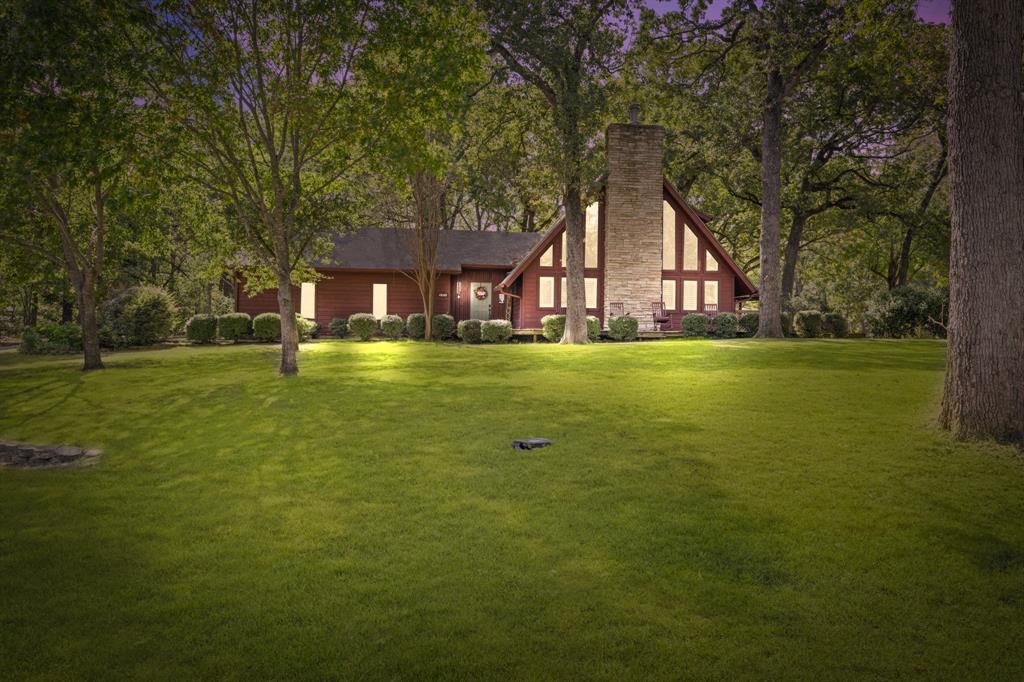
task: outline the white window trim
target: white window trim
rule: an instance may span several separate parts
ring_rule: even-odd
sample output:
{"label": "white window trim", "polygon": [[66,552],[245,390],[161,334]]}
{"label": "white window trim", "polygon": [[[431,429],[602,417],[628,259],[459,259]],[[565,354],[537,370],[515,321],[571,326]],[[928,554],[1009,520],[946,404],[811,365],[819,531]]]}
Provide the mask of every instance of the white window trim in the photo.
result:
{"label": "white window trim", "polygon": [[[387,283],[372,283],[372,313],[376,319],[380,320],[387,315],[388,293],[388,287]],[[384,311],[380,312],[378,304],[382,305]],[[378,296],[382,291],[382,301]]]}
{"label": "white window trim", "polygon": [[[720,285],[718,280],[710,280],[704,280],[703,288],[704,300],[704,305],[713,305],[718,306],[720,298]],[[714,293],[714,302],[708,300],[708,289],[709,285],[713,285]]]}
{"label": "white window trim", "polygon": [[316,315],[316,287],[315,283],[309,282],[302,282],[300,289],[300,315],[304,318],[314,320]]}
{"label": "white window trim", "polygon": [[[720,267],[719,261],[712,253],[710,249],[705,249],[705,271],[710,272],[718,272]],[[709,263],[713,263],[715,267],[710,267]]]}
{"label": "white window trim", "polygon": [[[677,291],[678,287],[676,279],[662,279],[662,297],[664,306],[666,310],[676,311],[677,303]],[[666,294],[666,284],[671,294],[670,301]]]}
{"label": "white window trim", "polygon": [[[555,291],[555,278],[552,276],[542,276],[538,278],[538,307],[542,309],[554,309]],[[542,284],[546,280],[550,280],[550,303],[545,306],[544,295],[544,289]]]}
{"label": "white window trim", "polygon": [[[683,235],[683,260],[682,269],[689,272],[698,271],[700,267],[699,258],[699,240],[695,232],[688,224],[684,224]],[[687,267],[688,257],[690,250],[688,247],[692,245],[692,257],[693,267]]]}
{"label": "white window trim", "polygon": [[585,233],[584,246],[585,268],[597,268],[599,263],[599,205],[597,201],[586,208],[585,219]]}
{"label": "white window trim", "polygon": [[539,261],[539,265],[542,267],[553,267],[554,261],[553,254],[554,246],[552,243],[541,255]]}
{"label": "white window trim", "polygon": [[663,200],[663,259],[662,270],[676,270],[676,215],[675,210],[669,202]]}
{"label": "white window trim", "polygon": [[[700,305],[699,296],[699,280],[691,279],[684,279],[682,282],[682,310],[687,312],[692,311],[697,311]],[[693,303],[692,307],[687,307],[687,286],[692,284],[693,294]]]}

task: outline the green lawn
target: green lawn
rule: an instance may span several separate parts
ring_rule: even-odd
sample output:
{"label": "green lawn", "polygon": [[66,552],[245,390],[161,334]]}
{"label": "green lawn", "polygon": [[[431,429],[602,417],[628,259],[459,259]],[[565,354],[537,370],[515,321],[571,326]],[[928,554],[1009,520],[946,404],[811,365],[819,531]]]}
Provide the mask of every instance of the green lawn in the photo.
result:
{"label": "green lawn", "polygon": [[[0,679],[549,678],[1022,679],[1024,666],[1024,457],[1006,446],[955,443],[935,428],[945,346],[937,342],[807,341],[735,341],[557,347],[540,343],[500,347],[326,341],[304,347],[299,378],[278,379],[274,347],[181,348],[109,355],[105,372],[82,374],[78,358],[42,359],[0,353],[0,437],[102,447],[101,464],[76,470],[0,470]],[[509,449],[511,439],[523,436],[549,436],[555,446],[524,454]]]}

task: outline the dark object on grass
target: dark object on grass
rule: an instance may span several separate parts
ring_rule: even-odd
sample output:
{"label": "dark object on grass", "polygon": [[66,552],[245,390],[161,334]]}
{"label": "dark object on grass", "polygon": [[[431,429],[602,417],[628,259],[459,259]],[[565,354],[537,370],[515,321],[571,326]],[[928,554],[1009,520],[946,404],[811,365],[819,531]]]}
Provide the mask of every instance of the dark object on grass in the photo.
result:
{"label": "dark object on grass", "polygon": [[524,439],[514,440],[511,446],[515,449],[522,450],[530,450],[536,448],[545,447],[552,444],[550,440],[542,438],[528,438]]}

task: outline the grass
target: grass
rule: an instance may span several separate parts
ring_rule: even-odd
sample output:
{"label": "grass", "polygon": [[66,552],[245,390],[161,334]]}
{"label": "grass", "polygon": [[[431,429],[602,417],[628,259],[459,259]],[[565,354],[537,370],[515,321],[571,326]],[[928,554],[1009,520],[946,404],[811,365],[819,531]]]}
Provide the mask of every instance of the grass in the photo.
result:
{"label": "grass", "polygon": [[[77,470],[0,470],[0,679],[672,678],[711,679],[1021,679],[1024,669],[1024,458],[1006,446],[955,443],[935,428],[945,350],[939,342],[803,341],[667,342],[566,348],[543,344],[497,347],[329,341],[305,347],[298,379],[278,379],[273,347],[183,348],[110,355],[104,372],[82,374],[77,359],[40,359],[0,353],[0,436],[102,447],[101,465]],[[509,448],[511,439],[524,436],[548,436],[553,447],[521,454]]]}

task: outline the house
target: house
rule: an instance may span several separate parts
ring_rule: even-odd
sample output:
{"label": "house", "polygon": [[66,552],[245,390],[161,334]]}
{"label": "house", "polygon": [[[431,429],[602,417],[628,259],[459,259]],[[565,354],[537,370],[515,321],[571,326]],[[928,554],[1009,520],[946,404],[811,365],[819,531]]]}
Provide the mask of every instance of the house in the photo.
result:
{"label": "house", "polygon": [[[706,227],[709,217],[689,206],[662,173],[664,134],[662,127],[632,123],[610,125],[606,132],[608,169],[598,197],[585,211],[585,287],[587,312],[605,322],[610,314],[627,313],[639,318],[641,331],[655,328],[651,304],[663,303],[669,322],[663,329],[677,329],[684,314],[702,312],[711,315],[738,309],[738,302],[756,297],[756,288]],[[564,222],[562,218],[542,234],[462,231],[443,231],[439,245],[435,311],[461,319],[510,319],[516,329],[538,329],[545,315],[565,312]],[[408,274],[414,265],[409,230],[370,228],[333,236],[333,252],[314,266],[323,279],[293,288],[298,313],[326,327],[332,319],[360,313],[409,315],[423,310],[419,290]],[[254,315],[278,310],[275,289],[250,296],[236,286],[236,310]]]}

